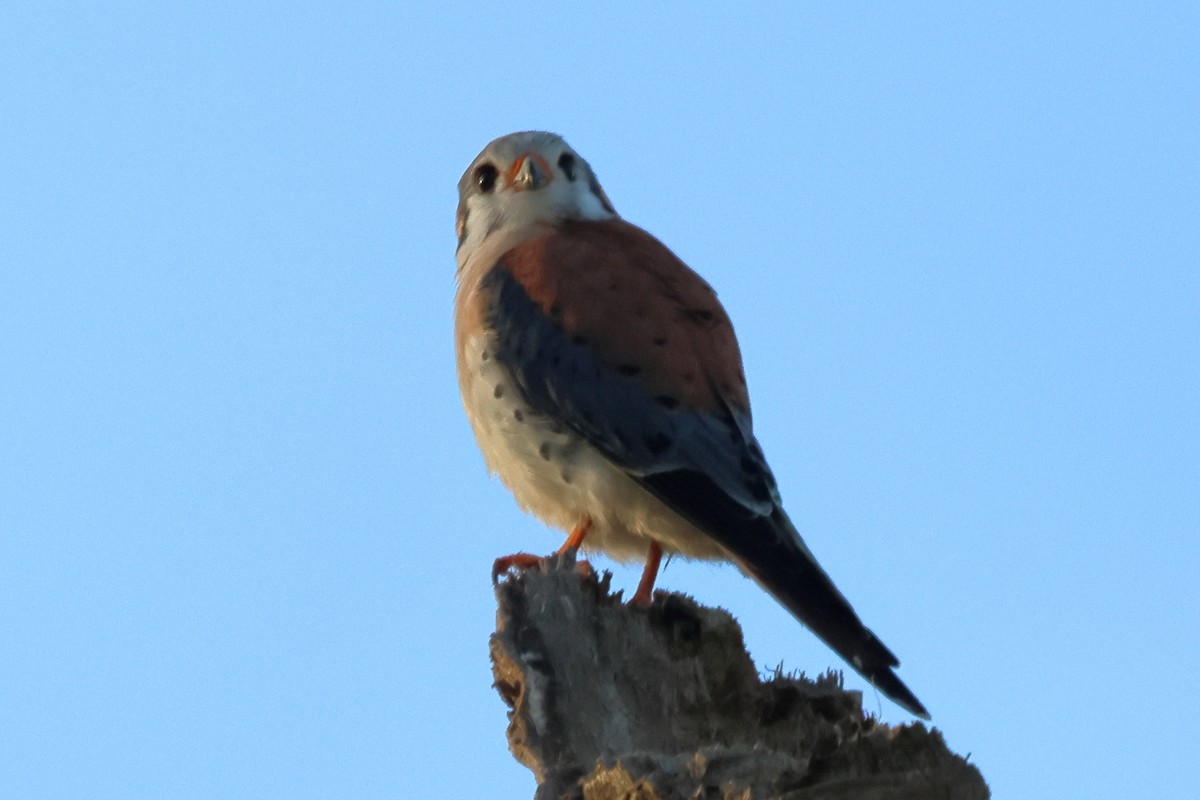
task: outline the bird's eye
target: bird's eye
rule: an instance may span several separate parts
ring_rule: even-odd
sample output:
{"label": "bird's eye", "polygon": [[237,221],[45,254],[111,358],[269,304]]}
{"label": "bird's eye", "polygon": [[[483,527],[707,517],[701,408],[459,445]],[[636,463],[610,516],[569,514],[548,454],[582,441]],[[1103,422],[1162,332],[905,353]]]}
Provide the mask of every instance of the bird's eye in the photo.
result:
{"label": "bird's eye", "polygon": [[574,181],[576,177],[576,160],[574,156],[568,152],[563,152],[558,161],[558,165],[569,181]]}
{"label": "bird's eye", "polygon": [[498,174],[496,167],[489,163],[486,163],[477,168],[475,172],[475,180],[481,191],[485,193],[489,193],[493,190]]}

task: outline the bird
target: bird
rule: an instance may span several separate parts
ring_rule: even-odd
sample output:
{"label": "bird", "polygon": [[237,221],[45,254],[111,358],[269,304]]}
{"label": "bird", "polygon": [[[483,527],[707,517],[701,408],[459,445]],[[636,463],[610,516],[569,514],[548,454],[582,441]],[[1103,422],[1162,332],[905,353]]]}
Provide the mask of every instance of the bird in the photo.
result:
{"label": "bird", "polygon": [[[618,215],[588,162],[556,133],[524,130],[494,139],[469,165],[458,184],[454,341],[458,381],[466,414],[489,471],[498,476],[525,511],[569,533],[560,551],[602,552],[619,562],[646,561],[632,604],[648,605],[663,555],[732,562],[881,692],[917,718],[929,719],[928,711],[894,672],[900,661],[865,625],[819,563],[784,510],[778,486],[753,430],[749,396],[739,347],[730,319],[710,285],[654,236]],[[519,553],[496,560],[493,575],[537,563],[536,556]]]}

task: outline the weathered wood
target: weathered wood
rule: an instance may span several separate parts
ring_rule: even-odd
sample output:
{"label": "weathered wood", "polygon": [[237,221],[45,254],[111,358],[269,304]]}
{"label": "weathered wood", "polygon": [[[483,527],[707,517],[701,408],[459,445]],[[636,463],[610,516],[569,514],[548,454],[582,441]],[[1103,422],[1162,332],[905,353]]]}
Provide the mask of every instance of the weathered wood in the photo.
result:
{"label": "weathered wood", "polygon": [[940,733],[920,723],[891,727],[862,714],[860,693],[842,690],[840,675],[831,672],[815,680],[777,675],[762,681],[745,649],[740,627],[726,611],[701,606],[682,594],[658,592],[651,608],[630,607],[609,590],[609,576],[581,578],[572,560],[559,557],[546,567],[506,578],[497,586],[498,624],[490,645],[496,688],[511,709],[508,739],[511,751],[538,778],[538,800],[564,797],[585,800],[680,800],[698,798],[813,800],[906,800],[920,798],[986,798],[990,795],[978,769],[947,749]]}

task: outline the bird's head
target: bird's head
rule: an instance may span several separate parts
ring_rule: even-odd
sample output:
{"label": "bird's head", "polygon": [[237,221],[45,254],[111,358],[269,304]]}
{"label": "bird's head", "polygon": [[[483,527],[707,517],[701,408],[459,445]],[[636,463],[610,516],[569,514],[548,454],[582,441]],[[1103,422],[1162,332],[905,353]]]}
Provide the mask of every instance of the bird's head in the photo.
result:
{"label": "bird's head", "polygon": [[485,241],[498,234],[517,235],[536,226],[568,220],[604,220],[617,216],[590,166],[558,134],[531,131],[514,133],[495,139],[475,158],[460,180],[456,226],[458,239],[458,261],[460,268]]}

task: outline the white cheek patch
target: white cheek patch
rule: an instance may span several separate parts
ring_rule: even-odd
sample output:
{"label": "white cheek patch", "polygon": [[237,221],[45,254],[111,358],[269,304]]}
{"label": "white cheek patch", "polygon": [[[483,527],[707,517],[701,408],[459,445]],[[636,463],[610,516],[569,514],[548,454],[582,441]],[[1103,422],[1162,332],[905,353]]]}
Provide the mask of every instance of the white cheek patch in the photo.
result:
{"label": "white cheek patch", "polygon": [[466,200],[463,231],[457,253],[460,266],[468,262],[473,254],[497,234],[502,234],[510,241],[515,241],[538,225],[555,224],[565,219],[600,221],[617,217],[593,191],[588,183],[582,179],[572,182],[559,178],[543,189],[529,192],[499,191],[485,196],[476,194]]}
{"label": "white cheek patch", "polygon": [[458,249],[459,263],[465,263],[469,256],[484,243],[491,233],[503,226],[504,220],[503,216],[493,204],[481,202],[479,198],[471,198],[467,204],[467,211],[464,222],[465,236],[461,234],[462,238]]}
{"label": "white cheek patch", "polygon": [[580,185],[576,199],[579,217],[588,220],[604,220],[614,218],[616,215],[606,208],[600,198],[584,185]]}

